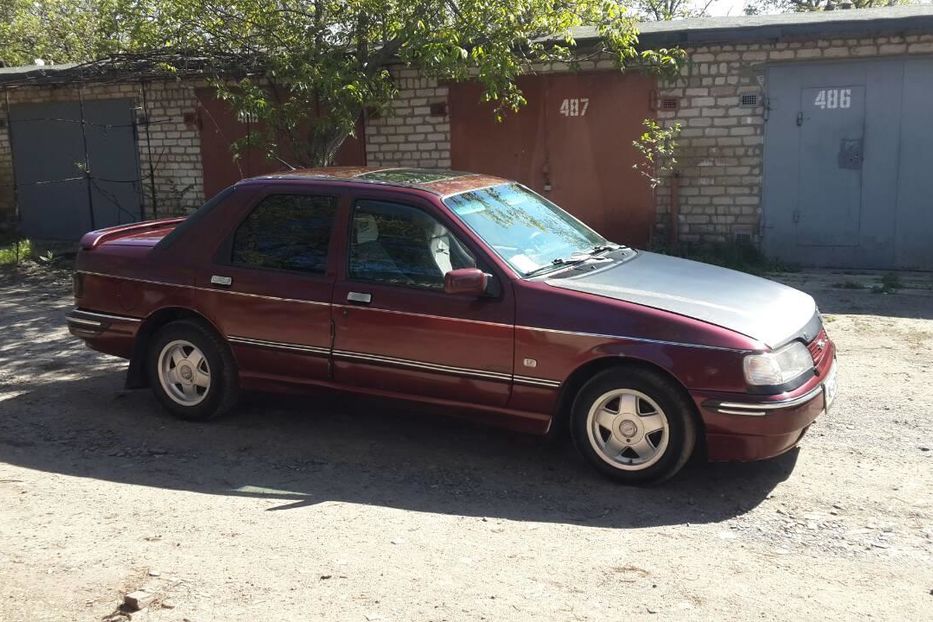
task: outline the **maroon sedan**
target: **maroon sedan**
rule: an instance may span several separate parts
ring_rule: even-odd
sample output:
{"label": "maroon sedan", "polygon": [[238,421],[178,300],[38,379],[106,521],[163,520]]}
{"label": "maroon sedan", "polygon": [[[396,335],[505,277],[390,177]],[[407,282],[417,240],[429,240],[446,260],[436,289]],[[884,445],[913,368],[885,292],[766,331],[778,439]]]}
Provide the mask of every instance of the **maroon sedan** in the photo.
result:
{"label": "maroon sedan", "polygon": [[96,350],[129,359],[129,388],[149,386],[168,410],[185,419],[208,420],[233,408],[239,391],[323,387],[418,401],[507,427],[540,434],[570,430],[579,450],[599,471],[626,483],[658,481],[677,473],[700,443],[711,460],[754,460],[775,456],[795,446],[816,417],[829,407],[835,392],[834,351],[812,297],[788,287],[746,274],[613,244],[550,202],[517,183],[483,175],[430,170],[335,168],[248,179],[222,192],[190,217],[140,223],[87,233],[82,240],[75,276],[76,309],[68,315],[69,330]]}

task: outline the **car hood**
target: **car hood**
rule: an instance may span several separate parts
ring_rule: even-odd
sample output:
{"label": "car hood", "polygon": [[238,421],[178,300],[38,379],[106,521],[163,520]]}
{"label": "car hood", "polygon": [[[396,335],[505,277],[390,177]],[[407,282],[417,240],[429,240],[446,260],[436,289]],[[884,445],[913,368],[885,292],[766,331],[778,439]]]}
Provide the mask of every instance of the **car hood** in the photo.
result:
{"label": "car hood", "polygon": [[775,348],[799,334],[814,318],[816,306],[812,297],[800,291],[772,281],[737,271],[679,258],[647,252],[639,252],[629,260],[618,262],[606,268],[578,275],[571,272],[562,278],[552,278],[545,281],[552,286],[602,296],[664,310],[690,317],[735,331]]}

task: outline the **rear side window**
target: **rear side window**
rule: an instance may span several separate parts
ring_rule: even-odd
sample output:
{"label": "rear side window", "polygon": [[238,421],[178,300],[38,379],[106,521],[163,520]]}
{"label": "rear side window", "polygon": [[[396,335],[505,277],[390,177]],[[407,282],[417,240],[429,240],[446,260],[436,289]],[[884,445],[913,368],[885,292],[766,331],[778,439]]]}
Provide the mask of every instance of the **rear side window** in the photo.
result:
{"label": "rear side window", "polygon": [[233,242],[231,259],[234,264],[252,267],[318,273],[325,273],[332,226],[337,209],[336,197],[325,196],[277,194],[266,197],[251,212],[236,231]]}

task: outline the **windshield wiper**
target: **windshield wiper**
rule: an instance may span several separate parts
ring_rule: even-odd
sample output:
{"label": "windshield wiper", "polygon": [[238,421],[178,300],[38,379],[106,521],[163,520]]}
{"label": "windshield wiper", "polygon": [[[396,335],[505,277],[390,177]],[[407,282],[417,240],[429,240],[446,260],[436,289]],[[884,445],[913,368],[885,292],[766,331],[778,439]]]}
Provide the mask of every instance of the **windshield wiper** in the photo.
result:
{"label": "windshield wiper", "polygon": [[628,247],[621,245],[606,244],[604,245],[595,245],[587,251],[575,251],[570,258],[556,258],[552,260],[550,264],[541,266],[524,274],[526,278],[538,275],[547,272],[553,271],[559,268],[581,264],[605,252],[620,250]]}
{"label": "windshield wiper", "polygon": [[608,244],[602,245],[596,244],[598,245],[593,246],[589,252],[589,255],[597,255],[606,252],[625,249],[626,247],[623,245],[618,245]]}
{"label": "windshield wiper", "polygon": [[584,262],[590,256],[588,255],[578,259],[571,259],[557,258],[553,259],[549,265],[544,265],[525,273],[525,278],[530,277],[555,270],[561,267],[575,265]]}

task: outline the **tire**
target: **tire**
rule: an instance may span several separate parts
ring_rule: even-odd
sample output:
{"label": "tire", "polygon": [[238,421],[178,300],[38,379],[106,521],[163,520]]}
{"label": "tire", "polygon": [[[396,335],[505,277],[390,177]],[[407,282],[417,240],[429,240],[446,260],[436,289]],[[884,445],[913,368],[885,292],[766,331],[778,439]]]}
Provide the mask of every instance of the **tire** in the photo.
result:
{"label": "tire", "polygon": [[574,442],[578,450],[590,464],[603,474],[616,481],[627,484],[642,484],[659,483],[675,475],[688,462],[696,444],[697,429],[693,405],[680,386],[660,373],[640,368],[615,368],[598,373],[581,388],[572,406],[571,429]]}
{"label": "tire", "polygon": [[155,396],[169,412],[180,418],[195,421],[205,421],[221,416],[236,405],[238,394],[237,372],[235,362],[228,348],[212,329],[199,322],[191,320],[182,320],[169,323],[160,329],[153,338],[147,352],[146,367],[150,385]]}

